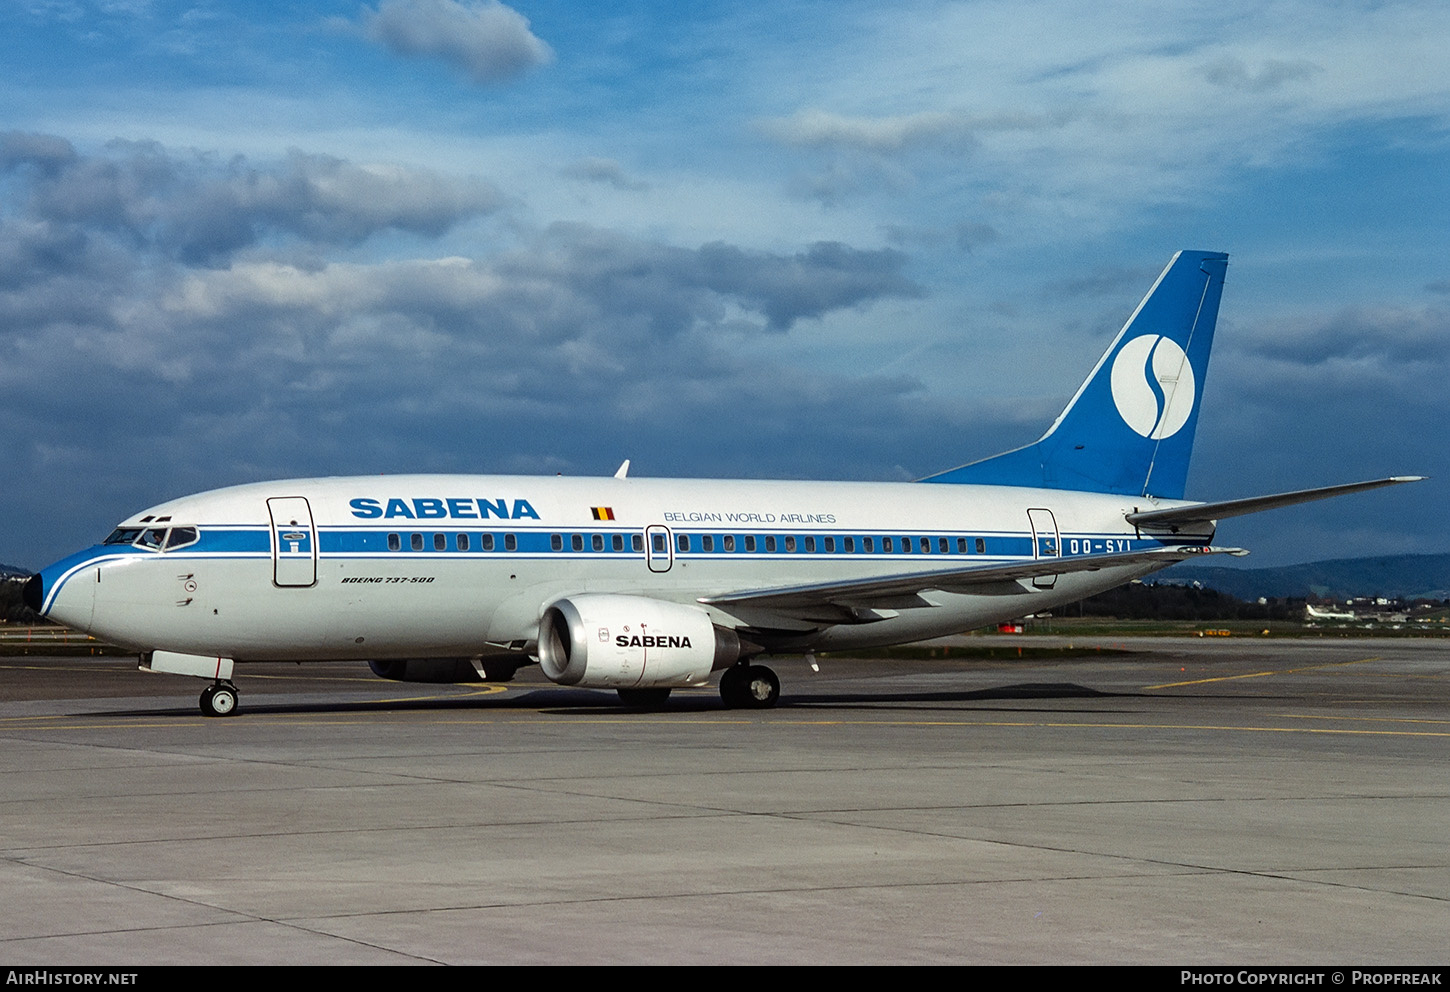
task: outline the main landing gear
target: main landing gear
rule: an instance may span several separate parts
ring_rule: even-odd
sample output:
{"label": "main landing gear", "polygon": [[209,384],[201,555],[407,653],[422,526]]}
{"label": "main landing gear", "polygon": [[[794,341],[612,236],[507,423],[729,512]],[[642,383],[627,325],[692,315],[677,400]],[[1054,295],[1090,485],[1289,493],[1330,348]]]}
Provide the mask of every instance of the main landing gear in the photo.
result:
{"label": "main landing gear", "polygon": [[230,681],[220,680],[204,688],[200,698],[200,708],[203,715],[210,717],[219,717],[228,716],[234,713],[238,704],[238,693],[236,688]]}
{"label": "main landing gear", "polygon": [[774,707],[779,699],[780,689],[779,679],[771,669],[762,665],[736,664],[724,671],[719,682],[720,695],[727,709],[744,708],[762,709]]}

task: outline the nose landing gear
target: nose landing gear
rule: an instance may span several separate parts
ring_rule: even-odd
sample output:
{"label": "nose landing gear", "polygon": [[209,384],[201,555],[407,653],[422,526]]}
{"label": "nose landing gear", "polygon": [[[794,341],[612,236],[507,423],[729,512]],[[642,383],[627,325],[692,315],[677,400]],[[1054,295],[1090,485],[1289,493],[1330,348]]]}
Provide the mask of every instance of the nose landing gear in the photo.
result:
{"label": "nose landing gear", "polygon": [[236,688],[230,681],[220,680],[204,688],[199,699],[202,714],[209,717],[219,717],[228,716],[234,713],[238,704],[238,693]]}

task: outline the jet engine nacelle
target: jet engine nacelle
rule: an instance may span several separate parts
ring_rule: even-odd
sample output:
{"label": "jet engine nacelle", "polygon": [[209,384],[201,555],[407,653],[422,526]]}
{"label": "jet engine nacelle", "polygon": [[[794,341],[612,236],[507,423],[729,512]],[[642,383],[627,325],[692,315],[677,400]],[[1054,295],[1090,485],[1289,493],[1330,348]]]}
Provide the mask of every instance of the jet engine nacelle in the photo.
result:
{"label": "jet engine nacelle", "polygon": [[716,626],[705,611],[698,607],[626,595],[586,594],[554,602],[545,610],[539,627],[538,656],[544,674],[558,684],[595,688],[660,688],[704,684],[713,670],[729,667],[741,657],[741,643],[734,631]]}

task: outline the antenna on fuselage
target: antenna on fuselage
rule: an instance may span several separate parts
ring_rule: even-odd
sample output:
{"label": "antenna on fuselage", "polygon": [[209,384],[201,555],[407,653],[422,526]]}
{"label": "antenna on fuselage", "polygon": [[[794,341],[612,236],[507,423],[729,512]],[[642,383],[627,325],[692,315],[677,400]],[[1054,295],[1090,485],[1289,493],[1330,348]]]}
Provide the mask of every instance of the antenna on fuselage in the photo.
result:
{"label": "antenna on fuselage", "polygon": [[614,478],[623,479],[627,477],[628,472],[630,465],[630,459],[625,459],[614,474]]}

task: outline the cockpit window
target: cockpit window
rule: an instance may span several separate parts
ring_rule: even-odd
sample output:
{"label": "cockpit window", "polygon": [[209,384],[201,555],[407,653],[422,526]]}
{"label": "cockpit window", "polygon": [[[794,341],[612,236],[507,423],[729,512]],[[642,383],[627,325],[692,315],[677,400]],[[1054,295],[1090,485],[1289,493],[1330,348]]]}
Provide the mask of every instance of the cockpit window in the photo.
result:
{"label": "cockpit window", "polygon": [[132,545],[153,550],[164,550],[168,551],[196,543],[199,539],[199,530],[194,526],[154,527],[149,528],[121,526],[114,530],[102,543],[106,545]]}
{"label": "cockpit window", "polygon": [[171,528],[165,546],[167,551],[194,543],[198,540],[198,532],[196,528],[191,526],[180,526]]}
{"label": "cockpit window", "polygon": [[150,528],[124,527],[117,528],[103,543],[110,545],[129,544],[143,548],[160,551],[169,551],[196,543],[199,539],[198,529],[194,526],[176,526],[174,527],[154,527]]}
{"label": "cockpit window", "polygon": [[167,528],[150,528],[145,531],[135,543],[141,547],[159,550],[164,547]]}

